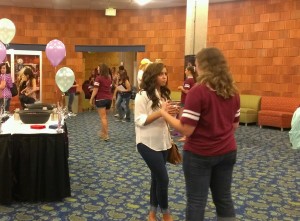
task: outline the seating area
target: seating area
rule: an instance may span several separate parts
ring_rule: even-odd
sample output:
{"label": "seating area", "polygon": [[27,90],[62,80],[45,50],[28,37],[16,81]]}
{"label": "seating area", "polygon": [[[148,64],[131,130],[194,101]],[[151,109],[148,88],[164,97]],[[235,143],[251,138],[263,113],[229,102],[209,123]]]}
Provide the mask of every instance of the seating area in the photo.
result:
{"label": "seating area", "polygon": [[256,95],[252,95],[240,94],[240,123],[244,123],[247,126],[248,123],[257,123],[260,127],[267,126],[280,128],[282,130],[291,128],[291,122],[293,114],[300,105],[300,98],[280,97],[260,96]]}
{"label": "seating area", "polygon": [[300,99],[298,98],[282,97],[271,97],[263,96],[261,100],[261,105],[260,110],[258,114],[258,124],[260,127],[265,126],[279,127],[282,130],[287,128],[291,128],[291,122],[293,114],[299,106],[300,104]]}
{"label": "seating area", "polygon": [[241,94],[240,97],[240,122],[245,124],[247,126],[248,123],[257,123],[258,121],[258,112],[260,108],[260,106],[261,96],[255,95],[249,95]]}
{"label": "seating area", "polygon": [[261,129],[263,126],[276,127],[280,128],[282,132],[284,128],[287,129],[291,128],[291,123],[293,115],[296,110],[300,105],[300,98],[282,97],[276,97],[264,96],[245,94],[240,94],[240,106],[241,108],[240,123],[244,123],[246,127],[250,123],[256,123]]}

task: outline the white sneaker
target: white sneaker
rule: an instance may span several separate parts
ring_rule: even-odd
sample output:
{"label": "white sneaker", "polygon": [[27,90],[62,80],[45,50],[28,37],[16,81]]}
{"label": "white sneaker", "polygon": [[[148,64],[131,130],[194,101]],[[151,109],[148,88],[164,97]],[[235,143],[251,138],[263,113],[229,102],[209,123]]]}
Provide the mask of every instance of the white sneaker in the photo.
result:
{"label": "white sneaker", "polygon": [[119,114],[115,114],[114,117],[119,117]]}
{"label": "white sneaker", "polygon": [[70,112],[69,111],[68,116],[72,117],[77,115],[77,114]]}

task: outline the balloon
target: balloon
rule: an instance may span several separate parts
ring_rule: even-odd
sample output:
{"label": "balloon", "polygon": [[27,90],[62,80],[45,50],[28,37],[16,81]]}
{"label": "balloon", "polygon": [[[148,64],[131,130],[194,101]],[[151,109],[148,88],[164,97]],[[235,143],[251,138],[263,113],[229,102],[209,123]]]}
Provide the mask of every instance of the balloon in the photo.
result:
{"label": "balloon", "polygon": [[66,51],[65,46],[62,42],[56,39],[54,39],[49,42],[46,47],[46,55],[48,59],[55,68],[63,59],[66,55]]}
{"label": "balloon", "polygon": [[55,81],[60,90],[64,93],[65,92],[69,90],[72,86],[75,80],[74,72],[69,68],[67,67],[61,67],[57,72],[55,77]]}
{"label": "balloon", "polygon": [[9,44],[14,37],[16,32],[16,28],[13,22],[10,20],[6,18],[2,18],[1,20],[0,18],[0,40],[5,44]]}
{"label": "balloon", "polygon": [[6,48],[2,42],[0,42],[0,62],[3,62],[6,57]]}

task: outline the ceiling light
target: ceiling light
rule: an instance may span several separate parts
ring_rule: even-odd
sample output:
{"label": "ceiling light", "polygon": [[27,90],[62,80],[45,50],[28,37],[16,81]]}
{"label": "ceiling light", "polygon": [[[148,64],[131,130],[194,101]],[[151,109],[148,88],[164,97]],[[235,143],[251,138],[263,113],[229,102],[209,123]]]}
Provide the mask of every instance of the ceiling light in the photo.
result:
{"label": "ceiling light", "polygon": [[152,0],[135,0],[136,3],[140,5],[144,5],[150,2]]}

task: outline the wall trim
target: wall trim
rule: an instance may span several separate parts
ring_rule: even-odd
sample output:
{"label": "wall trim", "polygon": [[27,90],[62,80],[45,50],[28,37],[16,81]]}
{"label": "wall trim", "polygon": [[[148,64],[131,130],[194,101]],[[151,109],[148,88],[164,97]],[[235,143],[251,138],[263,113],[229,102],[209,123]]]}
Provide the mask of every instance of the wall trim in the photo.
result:
{"label": "wall trim", "polygon": [[88,45],[75,45],[75,51],[78,52],[145,52],[145,45],[134,45],[112,46],[114,45],[106,46],[100,46],[96,45],[92,46]]}

